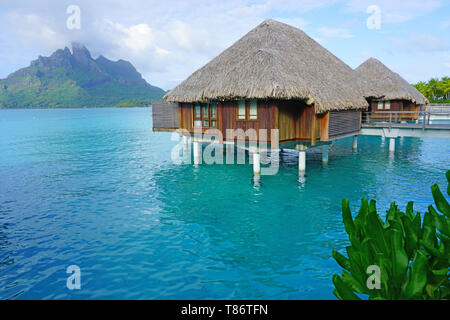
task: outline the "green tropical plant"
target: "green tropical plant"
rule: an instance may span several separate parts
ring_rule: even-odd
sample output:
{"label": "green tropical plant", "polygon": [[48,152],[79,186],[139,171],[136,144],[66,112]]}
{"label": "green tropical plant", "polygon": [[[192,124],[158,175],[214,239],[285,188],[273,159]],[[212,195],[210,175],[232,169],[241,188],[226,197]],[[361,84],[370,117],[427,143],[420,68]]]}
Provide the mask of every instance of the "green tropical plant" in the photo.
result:
{"label": "green tropical plant", "polygon": [[441,79],[435,78],[430,79],[428,82],[421,81],[416,84],[413,84],[414,87],[430,100],[430,102],[447,103],[450,98],[450,77],[442,77]]}
{"label": "green tropical plant", "polygon": [[[338,299],[360,299],[365,294],[371,299],[450,299],[449,269],[450,265],[450,206],[436,184],[431,187],[436,209],[431,204],[421,220],[420,212],[414,213],[413,208],[413,202],[409,202],[405,212],[400,211],[395,203],[392,203],[383,222],[377,212],[375,201],[363,199],[359,212],[353,220],[350,210],[348,198],[342,201],[342,213],[345,230],[349,237],[351,245],[346,248],[348,258],[333,249],[332,254],[337,263],[343,268],[342,275],[333,275],[334,293]],[[370,266],[375,266],[379,268],[379,286],[369,285],[374,276],[367,273]],[[446,191],[450,196],[450,170],[446,174],[449,185]]]}

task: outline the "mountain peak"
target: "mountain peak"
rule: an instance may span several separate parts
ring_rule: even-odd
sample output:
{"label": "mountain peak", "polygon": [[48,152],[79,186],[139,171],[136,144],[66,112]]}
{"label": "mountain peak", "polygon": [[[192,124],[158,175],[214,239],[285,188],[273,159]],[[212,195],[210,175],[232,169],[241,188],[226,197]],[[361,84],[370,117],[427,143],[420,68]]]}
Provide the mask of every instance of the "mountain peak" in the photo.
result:
{"label": "mountain peak", "polygon": [[76,42],[72,42],[71,47],[72,45],[72,55],[75,60],[85,65],[88,65],[93,60],[89,51],[85,46],[81,44]]}
{"label": "mountain peak", "polygon": [[23,68],[11,74],[6,79],[0,80],[0,100],[3,107],[20,106],[99,106],[114,105],[125,99],[160,100],[165,92],[161,89],[148,84],[130,62],[124,60],[112,61],[101,55],[96,59],[92,58],[88,49],[80,43],[71,43],[72,51],[67,47],[57,50],[47,57],[41,56],[31,62],[30,67]]}

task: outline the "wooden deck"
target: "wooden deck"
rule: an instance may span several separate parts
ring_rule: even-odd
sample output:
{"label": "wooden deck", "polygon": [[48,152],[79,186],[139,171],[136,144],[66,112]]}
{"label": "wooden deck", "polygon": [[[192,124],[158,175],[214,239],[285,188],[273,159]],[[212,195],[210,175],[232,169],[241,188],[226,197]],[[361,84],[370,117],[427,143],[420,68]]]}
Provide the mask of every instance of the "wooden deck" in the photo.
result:
{"label": "wooden deck", "polygon": [[364,123],[362,124],[362,128],[401,128],[422,129],[446,129],[450,130],[450,123],[448,124],[432,124],[434,123],[424,125],[419,123],[395,123],[381,122],[378,122],[374,123],[369,123],[371,124]]}
{"label": "wooden deck", "polygon": [[[450,107],[448,110],[440,111],[414,111],[410,112],[406,111],[383,111],[390,117],[386,120],[372,119],[370,112],[363,113],[363,119],[361,127],[361,135],[375,135],[387,137],[395,137],[399,136],[410,137],[425,137],[446,138],[450,138]],[[412,122],[400,121],[401,115],[407,113],[414,113],[418,115],[418,121]],[[435,121],[443,121],[441,120],[448,121],[448,123],[432,123]]]}

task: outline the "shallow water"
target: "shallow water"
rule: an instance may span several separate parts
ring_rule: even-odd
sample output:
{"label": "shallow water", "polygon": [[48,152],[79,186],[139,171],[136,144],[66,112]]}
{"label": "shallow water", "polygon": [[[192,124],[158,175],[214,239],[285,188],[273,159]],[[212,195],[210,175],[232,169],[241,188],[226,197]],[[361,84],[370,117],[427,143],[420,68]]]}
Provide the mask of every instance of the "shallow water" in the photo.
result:
{"label": "shallow water", "polygon": [[[354,212],[363,196],[376,199],[381,213],[394,201],[404,208],[408,201],[414,200],[416,209],[423,212],[432,201],[430,186],[437,182],[443,190],[446,186],[444,171],[450,167],[450,139],[398,139],[395,156],[389,156],[388,147],[377,137],[359,137],[359,152],[351,152],[351,137],[334,143],[330,149],[328,166],[322,166],[319,153],[307,153],[307,181],[299,181],[296,154],[285,153],[277,176],[262,176],[259,188],[253,184],[251,165],[174,165],[170,159],[171,148],[178,142],[171,140],[171,133],[152,133],[151,109],[125,109],[0,110],[0,298],[23,299],[257,299],[333,299],[331,275],[341,270],[331,257],[332,248],[342,250],[348,244],[341,220],[340,204],[343,197],[349,197]],[[66,288],[66,267],[74,264],[82,268],[81,289],[71,291]]]}

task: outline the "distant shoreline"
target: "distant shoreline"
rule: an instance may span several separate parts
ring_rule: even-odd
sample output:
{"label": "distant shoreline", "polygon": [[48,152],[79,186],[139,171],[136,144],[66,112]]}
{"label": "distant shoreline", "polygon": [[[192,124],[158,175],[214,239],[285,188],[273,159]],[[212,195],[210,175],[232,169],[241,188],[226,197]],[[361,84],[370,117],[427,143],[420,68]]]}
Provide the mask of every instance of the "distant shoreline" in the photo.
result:
{"label": "distant shoreline", "polygon": [[151,105],[140,105],[136,106],[85,106],[65,107],[0,107],[0,110],[29,110],[34,109],[32,110],[41,109],[87,109],[108,108],[114,108],[118,109],[129,108],[151,108]]}

